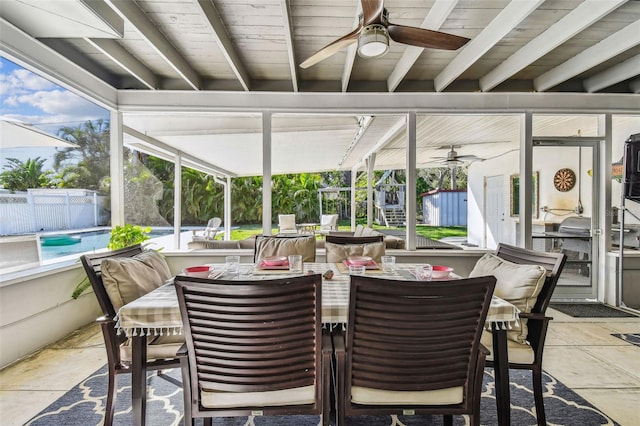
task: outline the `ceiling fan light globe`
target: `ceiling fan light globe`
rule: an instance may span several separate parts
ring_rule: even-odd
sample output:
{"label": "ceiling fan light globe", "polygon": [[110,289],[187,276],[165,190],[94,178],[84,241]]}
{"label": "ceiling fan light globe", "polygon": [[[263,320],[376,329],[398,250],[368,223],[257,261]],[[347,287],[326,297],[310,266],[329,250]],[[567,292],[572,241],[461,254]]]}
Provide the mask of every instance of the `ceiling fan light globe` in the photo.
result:
{"label": "ceiling fan light globe", "polygon": [[388,33],[385,27],[381,25],[370,25],[363,28],[358,39],[358,50],[357,48],[358,55],[364,58],[374,58],[386,54],[389,48],[389,38]]}

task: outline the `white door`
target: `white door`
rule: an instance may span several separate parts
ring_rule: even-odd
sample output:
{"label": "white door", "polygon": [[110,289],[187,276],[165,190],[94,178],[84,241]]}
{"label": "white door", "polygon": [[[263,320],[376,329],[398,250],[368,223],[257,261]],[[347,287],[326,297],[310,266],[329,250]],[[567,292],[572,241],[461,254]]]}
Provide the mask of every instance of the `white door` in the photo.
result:
{"label": "white door", "polygon": [[502,241],[504,232],[505,210],[503,195],[504,175],[486,177],[485,182],[485,216],[486,220],[485,237],[485,244],[487,249],[495,249],[498,243]]}

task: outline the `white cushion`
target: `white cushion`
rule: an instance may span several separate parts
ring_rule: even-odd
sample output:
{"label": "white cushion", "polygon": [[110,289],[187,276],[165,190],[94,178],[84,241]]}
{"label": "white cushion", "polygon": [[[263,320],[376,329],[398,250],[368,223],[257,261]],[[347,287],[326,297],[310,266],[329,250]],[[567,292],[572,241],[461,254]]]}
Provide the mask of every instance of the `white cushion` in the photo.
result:
{"label": "white cushion", "polygon": [[424,391],[396,391],[384,390],[355,386],[351,388],[351,401],[356,404],[377,405],[438,405],[457,404],[463,402],[463,387],[461,386],[443,389]]}
{"label": "white cushion", "polygon": [[256,407],[269,406],[298,405],[311,404],[315,402],[315,385],[282,390],[259,392],[228,392],[205,390],[201,390],[201,403],[203,407],[210,408]]}
{"label": "white cushion", "polygon": [[[147,360],[167,359],[176,358],[176,353],[184,343],[185,339],[185,336],[181,334],[177,335],[169,334],[165,334],[161,336],[149,336],[147,344]],[[132,362],[132,352],[131,339],[129,339],[120,346],[120,355],[122,360],[126,362]]]}
{"label": "white cushion", "polygon": [[302,262],[315,262],[316,250],[316,240],[314,236],[308,236],[296,238],[282,238],[272,237],[258,238],[256,241],[256,259],[259,260],[269,256],[286,256],[298,254],[302,256]]}
{"label": "white cushion", "polygon": [[[510,363],[525,364],[533,364],[535,358],[535,354],[532,347],[527,342],[523,343],[519,343],[513,340],[507,339],[507,347],[508,359]],[[491,354],[487,356],[487,360],[493,361],[493,357],[492,352],[493,348],[493,336],[490,330],[484,330],[481,338],[481,342],[491,353]]]}
{"label": "white cushion", "polygon": [[[521,312],[529,313],[535,304],[546,278],[546,269],[539,265],[525,265],[509,262],[493,254],[488,253],[478,260],[469,277],[495,276],[497,280],[494,294],[499,297],[515,305]],[[528,331],[525,320],[520,320],[518,325],[514,325],[513,329],[507,332],[508,339],[514,340],[519,343],[525,343]]]}
{"label": "white cushion", "polygon": [[295,216],[294,214],[284,214],[278,215],[279,225],[279,232],[297,232]]}
{"label": "white cushion", "polygon": [[352,256],[368,256],[378,263],[381,263],[381,257],[385,255],[385,243],[381,242],[361,244],[338,244],[326,242],[325,245],[327,263],[341,263],[349,257]]}

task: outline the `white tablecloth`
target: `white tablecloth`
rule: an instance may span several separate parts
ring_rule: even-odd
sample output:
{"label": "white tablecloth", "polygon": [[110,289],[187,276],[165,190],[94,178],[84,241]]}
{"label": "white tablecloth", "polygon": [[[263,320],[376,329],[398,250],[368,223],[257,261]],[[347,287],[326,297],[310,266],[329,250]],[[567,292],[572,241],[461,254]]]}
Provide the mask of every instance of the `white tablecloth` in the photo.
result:
{"label": "white tablecloth", "polygon": [[[164,285],[140,298],[122,307],[118,313],[117,322],[118,333],[123,332],[128,336],[148,335],[182,334],[182,322],[173,280]],[[349,276],[341,264],[307,263],[304,266],[305,273],[310,270],[320,274],[331,268],[334,272],[334,276],[331,280],[323,279],[322,292],[322,322],[327,325],[345,324],[347,320],[349,296]],[[486,320],[488,326],[495,322],[507,328],[518,320],[518,311],[515,306],[495,296],[493,296]],[[379,270],[372,270],[365,273],[377,277],[404,280],[416,280],[411,272],[416,266],[412,264],[397,264],[395,272],[390,275]],[[241,278],[254,280],[273,279],[292,275],[287,271],[277,270],[260,270],[256,269],[253,275]],[[215,267],[224,268],[224,265],[213,265]],[[228,280],[231,276],[224,276],[220,277]]]}

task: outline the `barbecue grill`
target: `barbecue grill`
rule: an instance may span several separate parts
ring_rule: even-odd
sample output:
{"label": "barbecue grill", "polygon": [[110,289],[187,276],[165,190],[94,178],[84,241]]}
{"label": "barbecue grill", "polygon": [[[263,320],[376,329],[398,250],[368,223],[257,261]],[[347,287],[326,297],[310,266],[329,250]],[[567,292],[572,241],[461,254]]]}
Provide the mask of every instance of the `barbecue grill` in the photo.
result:
{"label": "barbecue grill", "polygon": [[[545,232],[545,237],[551,237],[555,239],[560,250],[567,255],[568,263],[573,263],[581,275],[588,276],[591,256],[591,218],[587,217],[568,217],[561,222],[557,231],[549,232]],[[564,268],[570,270],[570,265]]]}

